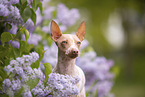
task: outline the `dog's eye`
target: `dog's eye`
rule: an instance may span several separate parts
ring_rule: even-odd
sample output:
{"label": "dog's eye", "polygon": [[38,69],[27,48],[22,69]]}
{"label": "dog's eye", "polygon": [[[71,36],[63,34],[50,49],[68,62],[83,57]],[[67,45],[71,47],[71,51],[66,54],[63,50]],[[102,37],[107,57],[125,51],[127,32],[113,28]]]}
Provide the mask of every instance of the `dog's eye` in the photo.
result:
{"label": "dog's eye", "polygon": [[66,44],[68,42],[66,41],[62,41],[63,44]]}
{"label": "dog's eye", "polygon": [[77,42],[77,44],[81,44],[81,42]]}

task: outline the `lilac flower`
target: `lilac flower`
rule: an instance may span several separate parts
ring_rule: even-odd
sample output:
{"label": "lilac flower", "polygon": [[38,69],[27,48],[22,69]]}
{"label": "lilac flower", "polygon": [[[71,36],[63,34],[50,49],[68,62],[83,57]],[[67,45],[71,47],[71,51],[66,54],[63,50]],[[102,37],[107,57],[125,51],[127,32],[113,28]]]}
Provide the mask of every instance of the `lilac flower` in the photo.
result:
{"label": "lilac flower", "polygon": [[46,33],[50,33],[50,26],[43,26],[42,29],[42,31]]}
{"label": "lilac flower", "polygon": [[16,48],[19,48],[20,47],[20,43],[19,42],[14,40],[12,43],[12,46]]}
{"label": "lilac flower", "polygon": [[42,18],[39,7],[36,11],[36,17],[37,15],[36,20],[36,24],[37,26],[40,25],[43,20],[43,16]]}
{"label": "lilac flower", "polygon": [[[39,44],[37,43],[41,40],[41,36],[37,34],[32,34],[31,32],[28,40],[29,45],[30,44],[34,44],[35,46]],[[22,38],[22,40],[26,41],[25,40],[25,35],[23,33]]]}
{"label": "lilac flower", "polygon": [[57,49],[58,49],[56,45],[54,44],[56,43],[52,43],[51,47],[45,46],[44,45],[44,50],[46,50],[45,54],[44,52],[44,58],[43,56],[42,62],[46,63],[45,62],[51,63],[50,64],[54,67],[56,65],[57,61]]}
{"label": "lilac flower", "polygon": [[0,16],[4,16],[4,17],[9,15],[9,11],[7,7],[7,6],[0,3]]}
{"label": "lilac flower", "polygon": [[23,97],[32,97],[32,95],[30,89],[30,88],[26,83],[30,78],[36,80],[34,79],[38,79],[38,78],[43,80],[44,78],[44,76],[41,70],[39,69],[32,69],[30,66],[32,63],[38,60],[39,56],[36,52],[32,52],[32,53],[29,54],[31,55],[24,55],[21,57],[16,58],[16,60],[11,60],[9,65],[7,66],[5,66],[4,70],[9,74],[13,74],[11,75],[12,79],[11,80],[9,79],[8,78],[3,81],[3,92],[9,95],[10,96],[14,96],[12,95],[16,94],[23,86],[24,90],[22,93]]}
{"label": "lilac flower", "polygon": [[98,83],[97,82],[98,92],[98,97],[107,97],[105,96],[109,97],[107,96],[111,93],[109,93],[113,85],[112,82],[107,81],[103,81]]}
{"label": "lilac flower", "polygon": [[6,21],[10,21],[8,22],[15,24],[13,25],[17,24],[15,25],[19,24],[23,24],[24,23],[23,20],[20,15],[19,10],[16,6],[14,6],[10,5],[9,8],[10,13],[9,14],[6,19]]}
{"label": "lilac flower", "polygon": [[0,3],[5,5],[9,3],[8,0],[0,0]]}
{"label": "lilac flower", "polygon": [[31,93],[31,91],[25,91],[25,94],[24,92],[23,97],[33,97]]}
{"label": "lilac flower", "polygon": [[49,77],[46,87],[44,87],[44,85],[43,81],[40,80],[36,87],[32,89],[33,94],[37,97],[46,97],[44,96],[51,94],[49,93],[53,94],[54,97],[68,97],[70,95],[76,95],[80,92],[79,91],[76,85],[79,81],[80,79],[78,77],[74,77],[67,75],[63,75],[56,73],[51,73],[49,76]]}
{"label": "lilac flower", "polygon": [[10,0],[9,3],[11,4],[15,4],[19,3],[19,0]]}
{"label": "lilac flower", "polygon": [[17,91],[21,88],[21,83],[20,79],[16,79],[15,81],[13,78],[12,83],[12,90]]}
{"label": "lilac flower", "polygon": [[[3,85],[5,85],[5,87],[10,87],[12,85],[10,79],[6,79],[3,81]],[[5,89],[4,88],[4,90],[5,90]]]}
{"label": "lilac flower", "polygon": [[[97,57],[95,52],[92,51],[92,52],[85,53],[83,56],[79,56],[81,57],[77,59],[77,63],[75,64],[78,64],[83,70],[86,76],[87,77],[85,78],[90,80],[86,80],[86,88],[87,88],[93,83],[97,80],[98,81],[96,85],[94,86],[92,91],[94,90],[95,92],[98,87],[98,97],[105,97],[109,92],[112,86],[112,80],[114,76],[113,74],[109,72],[110,68],[113,66],[113,62],[110,60],[105,59],[107,58],[101,57]],[[101,88],[102,86],[103,88],[103,89]],[[105,87],[106,85],[106,89]],[[102,83],[104,84],[101,84]],[[108,84],[109,83],[111,84]]]}
{"label": "lilac flower", "polygon": [[31,34],[35,29],[35,27],[33,21],[30,19],[28,19],[25,25],[25,27]]}
{"label": "lilac flower", "polygon": [[12,24],[11,23],[12,27],[10,30],[11,35],[12,34],[16,34],[18,29],[17,25]]}
{"label": "lilac flower", "polygon": [[89,44],[90,43],[86,40],[83,40],[81,44],[81,49],[82,49],[86,48]]}
{"label": "lilac flower", "polygon": [[76,22],[80,17],[79,11],[77,9],[73,9],[69,10],[64,4],[59,4],[57,7],[57,13],[58,11],[57,16],[58,20],[64,25],[69,26],[71,26],[75,24]]}
{"label": "lilac flower", "polygon": [[52,13],[55,9],[55,7],[48,6],[50,7],[47,6],[43,12],[44,14],[44,19],[46,20],[50,20],[52,16]]}

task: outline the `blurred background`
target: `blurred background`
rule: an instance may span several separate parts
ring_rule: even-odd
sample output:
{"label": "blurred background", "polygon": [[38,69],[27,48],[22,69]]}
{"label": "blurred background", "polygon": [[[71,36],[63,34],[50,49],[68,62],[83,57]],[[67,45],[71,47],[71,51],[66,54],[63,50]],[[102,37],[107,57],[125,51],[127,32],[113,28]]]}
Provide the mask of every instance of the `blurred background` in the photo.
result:
{"label": "blurred background", "polygon": [[115,65],[113,71],[117,74],[116,76],[114,85],[112,91],[115,95],[117,97],[145,97],[145,0],[60,0],[60,2],[64,3],[67,7],[72,8],[78,8],[80,11],[82,20],[85,20],[86,22],[87,29],[86,34],[86,39],[89,40],[91,46],[93,46],[93,47],[96,52],[98,56],[105,56],[106,58],[114,60]]}

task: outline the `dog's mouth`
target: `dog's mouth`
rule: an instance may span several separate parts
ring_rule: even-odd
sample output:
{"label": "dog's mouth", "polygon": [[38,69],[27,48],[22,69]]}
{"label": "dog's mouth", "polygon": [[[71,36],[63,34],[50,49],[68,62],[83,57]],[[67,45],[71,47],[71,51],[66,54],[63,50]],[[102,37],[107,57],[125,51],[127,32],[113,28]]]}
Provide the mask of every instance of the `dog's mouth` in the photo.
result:
{"label": "dog's mouth", "polygon": [[74,59],[74,58],[78,57],[78,54],[69,53],[67,56]]}

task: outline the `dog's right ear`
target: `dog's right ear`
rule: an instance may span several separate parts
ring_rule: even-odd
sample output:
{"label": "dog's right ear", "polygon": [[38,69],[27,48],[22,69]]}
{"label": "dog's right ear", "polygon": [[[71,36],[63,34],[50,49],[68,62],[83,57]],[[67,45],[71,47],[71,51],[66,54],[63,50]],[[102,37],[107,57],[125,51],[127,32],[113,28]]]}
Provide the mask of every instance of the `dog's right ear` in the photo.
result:
{"label": "dog's right ear", "polygon": [[53,19],[51,22],[51,37],[55,42],[60,38],[62,34],[59,27],[55,21]]}

